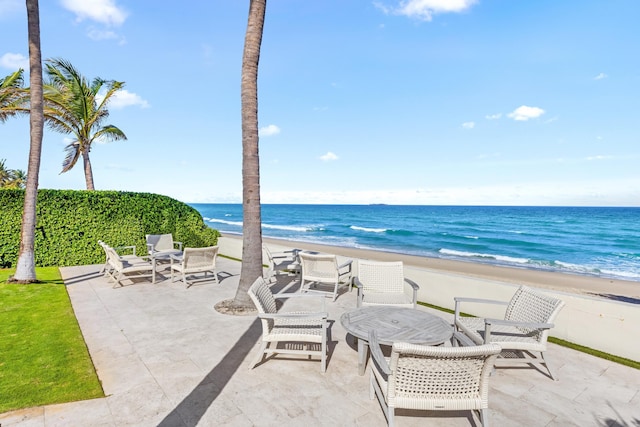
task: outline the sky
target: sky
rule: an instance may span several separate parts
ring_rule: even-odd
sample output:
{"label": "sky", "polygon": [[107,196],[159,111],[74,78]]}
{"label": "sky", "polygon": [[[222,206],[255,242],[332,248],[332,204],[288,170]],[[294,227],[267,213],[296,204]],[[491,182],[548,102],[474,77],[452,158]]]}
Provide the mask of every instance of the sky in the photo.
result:
{"label": "sky", "polygon": [[[640,0],[268,0],[259,68],[259,110],[261,199],[263,203],[489,205],[640,206],[640,34],[638,23]],[[42,58],[65,58],[86,77],[123,81],[126,87],[109,104],[110,117],[103,123],[115,125],[125,133],[128,140],[95,144],[90,152],[96,189],[160,193],[188,203],[242,203],[242,156],[240,94],[241,61],[250,1],[53,0],[40,2]],[[0,77],[28,66],[27,23],[24,0],[0,0]],[[69,136],[45,130],[39,181],[40,188],[84,190],[84,175],[80,161],[70,172],[59,174]],[[29,147],[28,116],[0,123],[0,157],[8,168],[27,170]]]}

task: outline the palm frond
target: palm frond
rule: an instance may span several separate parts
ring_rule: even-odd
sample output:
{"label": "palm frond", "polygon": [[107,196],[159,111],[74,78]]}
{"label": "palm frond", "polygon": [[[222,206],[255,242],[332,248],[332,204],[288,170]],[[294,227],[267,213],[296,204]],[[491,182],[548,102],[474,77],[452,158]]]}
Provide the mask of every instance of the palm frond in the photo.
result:
{"label": "palm frond", "polygon": [[60,174],[64,173],[70,170],[74,167],[78,160],[81,154],[80,145],[78,141],[74,141],[65,147],[66,156],[62,164],[62,170]]}

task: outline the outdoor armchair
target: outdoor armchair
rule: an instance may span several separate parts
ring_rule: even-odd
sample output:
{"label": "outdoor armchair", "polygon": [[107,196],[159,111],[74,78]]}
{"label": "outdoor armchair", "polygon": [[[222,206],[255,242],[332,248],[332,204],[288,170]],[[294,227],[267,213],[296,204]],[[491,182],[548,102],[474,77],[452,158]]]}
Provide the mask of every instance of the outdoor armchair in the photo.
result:
{"label": "outdoor armchair", "polygon": [[326,371],[328,325],[327,316],[324,305],[324,298],[322,298],[322,310],[315,312],[277,312],[276,299],[285,298],[307,298],[311,296],[296,294],[278,294],[274,295],[264,278],[258,277],[251,287],[248,292],[258,311],[258,317],[261,321],[262,327],[262,337],[258,354],[256,359],[250,366],[250,370],[263,360],[264,355],[274,354],[288,354],[314,356],[319,356],[321,360],[321,372]]}
{"label": "outdoor armchair", "polygon": [[[121,246],[113,248],[119,256],[125,259],[134,259],[138,258],[136,254],[136,246]],[[109,258],[107,251],[107,248],[111,246],[100,240],[98,240],[99,245],[101,246],[105,253],[105,263],[99,272],[107,274],[107,270],[110,269]],[[131,251],[131,254],[124,254],[121,252],[128,252]]]}
{"label": "outdoor armchair", "polygon": [[105,270],[109,277],[109,278],[114,280],[114,288],[118,285],[123,286],[122,280],[143,277],[152,277],[154,270],[153,264],[148,259],[148,257],[125,258],[119,255],[113,247],[106,246],[105,250],[107,254],[107,263],[108,265]]}
{"label": "outdoor armchair", "polygon": [[[455,297],[455,309],[454,320],[456,329],[462,332],[476,344],[491,343],[497,343],[502,347],[503,351],[497,362],[501,365],[511,365],[524,363],[544,365],[552,379],[556,379],[543,355],[547,348],[547,341],[550,329],[554,327],[553,321],[565,304],[562,300],[548,296],[526,286],[520,286],[510,301],[502,301],[473,298]],[[482,318],[474,317],[463,317],[460,315],[462,302],[469,303],[494,304],[506,306],[505,314],[503,319]],[[540,352],[539,358],[533,352]]]}
{"label": "outdoor armchair", "polygon": [[372,305],[395,305],[416,308],[417,302],[417,293],[419,286],[411,280],[404,277],[403,262],[383,262],[364,260],[358,260],[358,276],[354,278],[354,283],[357,289],[357,307]]}
{"label": "outdoor armchair", "polygon": [[171,282],[174,282],[174,271],[179,274],[183,283],[189,288],[193,283],[190,284],[187,280],[187,276],[199,273],[204,273],[204,279],[208,278],[206,273],[211,272],[213,275],[213,280],[217,283],[219,283],[216,270],[216,261],[218,253],[218,246],[200,248],[185,248],[182,256],[171,254]]}
{"label": "outdoor armchair", "polygon": [[394,426],[395,409],[438,411],[478,410],[483,427],[488,427],[488,383],[494,360],[501,351],[501,347],[495,344],[467,347],[451,347],[418,345],[399,342],[392,345],[390,358],[385,358],[379,344],[375,330],[371,330],[369,337],[371,356],[370,399],[377,397],[390,426]]}
{"label": "outdoor armchair", "polygon": [[174,241],[172,235],[173,234],[148,234],[146,237],[146,244],[149,255],[155,256],[156,254],[163,255],[180,254],[182,250],[182,242]]}
{"label": "outdoor armchair", "polygon": [[[346,285],[351,289],[352,259],[338,266],[337,256],[330,254],[323,254],[309,253],[304,251],[298,253],[301,266],[301,277],[300,292],[322,292],[332,294],[334,302],[337,298],[339,285]],[[328,286],[328,290],[320,289]]]}
{"label": "outdoor armchair", "polygon": [[267,281],[272,281],[276,275],[283,274],[291,274],[289,273],[299,274],[300,270],[300,264],[298,260],[298,254],[299,250],[295,249],[289,251],[275,252],[271,252],[267,245],[263,245],[263,252],[266,257],[268,269],[264,276]]}

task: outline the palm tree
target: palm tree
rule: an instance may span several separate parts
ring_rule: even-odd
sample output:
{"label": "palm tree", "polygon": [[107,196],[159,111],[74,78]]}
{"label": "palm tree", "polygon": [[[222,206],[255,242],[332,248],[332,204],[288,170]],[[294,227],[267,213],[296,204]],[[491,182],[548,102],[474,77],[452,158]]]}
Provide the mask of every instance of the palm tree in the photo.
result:
{"label": "palm tree", "polygon": [[111,125],[102,126],[103,121],[110,115],[107,106],[113,95],[124,87],[124,82],[95,78],[90,82],[84,77],[67,61],[60,59],[51,59],[46,61],[46,71],[49,79],[45,85],[45,109],[44,113],[50,128],[64,134],[72,135],[73,141],[64,148],[67,153],[62,165],[62,173],[66,172],[73,168],[81,154],[83,159],[86,185],[87,190],[95,190],[89,153],[94,141],[126,140],[126,136],[118,127]]}
{"label": "palm tree", "polygon": [[30,147],[28,165],[28,175],[25,192],[21,231],[21,239],[15,274],[11,279],[13,282],[28,283],[36,282],[34,245],[35,237],[36,213],[36,204],[42,143],[44,126],[43,87],[38,0],[26,0],[28,23],[29,58],[30,68]]}
{"label": "palm tree", "polygon": [[14,170],[6,168],[5,164],[6,160],[6,159],[0,160],[0,188],[16,189],[20,189],[25,188],[27,177],[25,172],[21,170]]}
{"label": "palm tree", "polygon": [[9,169],[7,169],[5,165],[6,159],[2,159],[1,161],[0,159],[0,188],[5,188],[5,187],[10,181],[12,177],[13,171]]}
{"label": "palm tree", "polygon": [[22,68],[4,78],[0,79],[0,123],[4,122],[9,117],[14,115],[19,112],[19,109],[28,98],[28,92],[23,87],[23,70]]}
{"label": "palm tree", "polygon": [[261,215],[258,138],[258,94],[257,89],[258,67],[266,7],[266,0],[250,0],[250,7],[243,54],[241,85],[241,100],[243,163],[242,167],[243,185],[243,247],[241,273],[238,288],[232,306],[242,309],[252,309],[253,305],[248,294],[248,290],[257,277],[262,276],[262,248]]}

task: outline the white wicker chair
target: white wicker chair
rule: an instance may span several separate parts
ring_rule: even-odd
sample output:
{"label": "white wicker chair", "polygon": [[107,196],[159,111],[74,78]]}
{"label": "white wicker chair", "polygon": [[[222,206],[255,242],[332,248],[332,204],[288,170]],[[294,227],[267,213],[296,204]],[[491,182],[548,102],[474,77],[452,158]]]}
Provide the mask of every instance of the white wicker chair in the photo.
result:
{"label": "white wicker chair", "polygon": [[289,294],[273,295],[264,278],[258,277],[247,292],[258,310],[262,325],[262,339],[256,360],[250,366],[250,370],[261,362],[265,354],[289,354],[313,356],[319,356],[321,360],[321,372],[326,372],[328,315],[324,308],[324,298],[322,298],[322,311],[316,312],[277,312],[276,303],[276,298],[291,298],[298,297],[309,298],[309,295]]}
{"label": "white wicker chair", "polygon": [[190,284],[187,280],[187,276],[199,273],[204,273],[204,279],[206,280],[208,271],[212,273],[215,283],[219,283],[216,270],[216,261],[218,253],[218,246],[200,248],[185,248],[182,256],[171,255],[171,282],[174,282],[174,271],[180,275],[182,281],[188,289],[193,283]]}
{"label": "white wicker chair", "polygon": [[266,280],[271,281],[275,278],[276,275],[283,274],[299,274],[300,270],[300,265],[297,254],[299,250],[295,249],[290,251],[276,252],[271,252],[269,248],[265,245],[263,245],[263,251],[266,256],[267,260],[268,269],[264,276]]}
{"label": "white wicker chair", "polygon": [[108,265],[105,270],[109,277],[115,281],[114,288],[118,285],[123,286],[122,280],[143,277],[152,277],[154,271],[153,264],[149,261],[147,257],[124,258],[117,253],[113,247],[106,246],[105,251],[107,255],[107,263]]}
{"label": "white wicker chair", "polygon": [[[510,301],[501,301],[473,298],[455,297],[455,327],[471,339],[475,344],[492,343],[498,343],[503,349],[503,353],[497,361],[498,365],[511,365],[524,363],[544,365],[552,379],[556,379],[544,357],[544,353],[547,349],[547,341],[550,329],[554,327],[553,321],[565,304],[562,300],[545,295],[526,286],[520,286]],[[474,303],[496,304],[506,306],[504,319],[498,319],[471,317],[461,317],[461,302]],[[540,352],[540,357],[536,357],[532,352]]]}
{"label": "white wicker chair", "polygon": [[417,293],[419,286],[414,282],[404,277],[403,262],[381,262],[365,260],[358,260],[358,276],[353,279],[358,292],[357,305],[358,307],[370,305],[395,305],[416,308],[417,302]]}
{"label": "white wicker chair", "polygon": [[182,242],[174,241],[172,234],[148,234],[146,237],[146,242],[148,253],[153,256],[158,255],[166,255],[168,256],[172,254],[177,255],[181,254],[182,248]]}
{"label": "white wicker chair", "polygon": [[[134,260],[139,258],[136,254],[136,246],[121,246],[113,248],[119,256],[126,260],[127,259],[132,259]],[[99,272],[108,275],[111,269],[109,261],[109,256],[107,252],[107,248],[111,246],[100,240],[97,240],[99,244],[105,252],[105,263]],[[123,251],[131,252],[131,254],[126,254],[120,253]]]}
{"label": "white wicker chair", "polygon": [[482,426],[488,427],[488,382],[494,360],[501,351],[500,345],[492,344],[469,347],[437,347],[404,343],[393,343],[390,358],[385,358],[379,345],[375,331],[371,331],[369,337],[371,357],[370,399],[377,397],[385,415],[389,426],[394,426],[395,409],[403,409],[437,411],[478,410]]}
{"label": "white wicker chair", "polygon": [[[339,285],[345,285],[351,288],[352,261],[350,260],[338,266],[337,257],[331,254],[320,254],[304,252],[299,252],[298,256],[300,260],[301,268],[301,277],[300,292],[319,292],[332,294],[334,302],[337,298]],[[327,286],[328,290],[320,289]]]}

